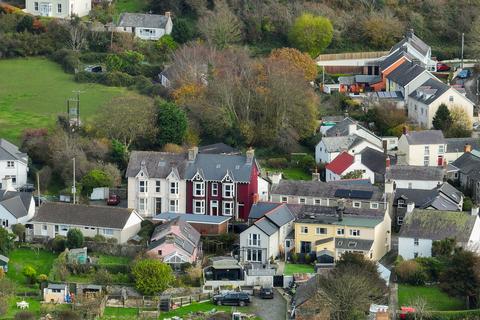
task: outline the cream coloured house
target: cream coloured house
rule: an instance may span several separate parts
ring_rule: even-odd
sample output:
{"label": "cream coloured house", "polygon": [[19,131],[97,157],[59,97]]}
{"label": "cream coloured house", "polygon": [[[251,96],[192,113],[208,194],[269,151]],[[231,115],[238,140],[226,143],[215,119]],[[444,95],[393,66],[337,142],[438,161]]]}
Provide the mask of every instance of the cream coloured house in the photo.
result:
{"label": "cream coloured house", "polygon": [[408,113],[408,117],[416,122],[421,126],[428,129],[432,127],[432,121],[440,105],[445,104],[450,111],[453,107],[458,107],[465,111],[471,121],[473,120],[473,115],[474,103],[456,89],[447,85],[436,79],[430,79],[426,81],[408,96],[407,101]]}
{"label": "cream coloured house", "polygon": [[403,162],[408,165],[413,166],[442,166],[446,158],[447,147],[447,143],[441,130],[429,130],[409,132],[405,127],[403,135],[399,138],[398,149],[399,163]]}
{"label": "cream coloured house", "polygon": [[60,18],[68,18],[74,15],[81,17],[88,15],[91,9],[91,0],[26,0],[25,5],[25,12],[33,15],[38,16]]}
{"label": "cream coloured house", "polygon": [[37,213],[31,221],[34,237],[42,237],[53,238],[58,235],[66,236],[69,230],[75,228],[80,230],[85,237],[94,237],[97,235],[101,235],[107,238],[112,238],[116,239],[118,243],[125,243],[139,232],[143,219],[135,210],[115,207],[85,205],[62,203],[47,202],[40,207]]}

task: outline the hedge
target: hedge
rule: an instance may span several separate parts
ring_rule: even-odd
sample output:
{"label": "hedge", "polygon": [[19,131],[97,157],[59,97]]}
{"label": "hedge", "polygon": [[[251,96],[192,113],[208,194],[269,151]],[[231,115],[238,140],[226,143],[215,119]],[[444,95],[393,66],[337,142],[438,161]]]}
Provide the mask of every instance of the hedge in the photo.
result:
{"label": "hedge", "polygon": [[[473,309],[471,310],[448,311],[431,311],[428,316],[423,316],[424,320],[480,320],[480,309]],[[406,320],[411,320],[415,319],[413,314],[407,314]]]}

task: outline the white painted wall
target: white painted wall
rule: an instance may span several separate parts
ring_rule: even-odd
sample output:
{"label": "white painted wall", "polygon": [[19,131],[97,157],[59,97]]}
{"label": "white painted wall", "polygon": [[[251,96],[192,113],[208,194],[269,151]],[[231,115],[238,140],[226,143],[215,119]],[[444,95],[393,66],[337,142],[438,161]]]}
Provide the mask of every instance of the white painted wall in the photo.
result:
{"label": "white painted wall", "polygon": [[[45,16],[57,18],[69,18],[74,14],[82,17],[88,15],[91,9],[91,0],[26,0],[25,7],[25,12],[33,15],[40,16]],[[49,7],[48,11],[43,10],[42,8],[46,8]],[[59,13],[59,4],[61,6],[61,10]],[[38,7],[38,10],[35,8]]]}
{"label": "white painted wall", "polygon": [[28,212],[27,215],[18,219],[9,212],[5,207],[0,204],[0,227],[3,226],[3,222],[9,221],[8,222],[8,229],[11,229],[11,226],[15,224],[24,224],[33,218],[33,217],[35,213],[35,203],[33,197],[32,197],[28,208]]}
{"label": "white painted wall", "polygon": [[[405,155],[405,160],[408,165],[417,166],[424,166],[424,157],[427,156],[429,157],[429,166],[438,167],[438,157],[442,156],[446,158],[445,150],[447,145],[445,144],[439,144],[417,145],[409,145],[406,137],[403,134],[399,140],[398,150],[398,154]],[[429,146],[429,152],[425,154],[425,146]],[[443,146],[443,152],[440,152],[440,146]]]}
{"label": "white painted wall", "polygon": [[430,73],[431,72],[425,71],[422,73],[405,86],[404,95],[405,102],[407,100],[409,95],[424,83],[428,80],[435,77]]}
{"label": "white painted wall", "polygon": [[259,201],[268,201],[269,197],[269,182],[260,176],[258,176],[258,191]]}
{"label": "white painted wall", "polygon": [[426,181],[422,180],[392,180],[396,183],[396,188],[414,189],[425,190],[431,190],[437,187],[438,185],[443,183],[443,180]]}
{"label": "white painted wall", "polygon": [[403,257],[406,260],[413,259],[416,253],[418,253],[418,257],[431,257],[431,252],[433,240],[429,239],[419,239],[419,244],[414,246],[414,238],[404,237],[399,237],[399,255]]}
{"label": "white painted wall", "polygon": [[[264,249],[262,255],[262,263],[266,263],[268,258],[271,256],[274,250],[273,246],[274,242],[272,238],[278,238],[278,231],[270,237],[261,230],[255,225],[252,225],[240,234],[240,255],[241,253],[240,261],[247,261],[247,253],[246,248],[253,248]],[[257,247],[251,246],[248,243],[249,234],[256,234],[260,235],[260,246]],[[277,249],[278,251],[278,244]]]}
{"label": "white painted wall", "polygon": [[10,160],[14,162],[14,167],[7,167],[7,161],[0,161],[0,183],[6,176],[15,177],[16,179],[15,184],[12,179],[12,186],[15,188],[20,187],[26,184],[27,180],[28,166],[24,163],[18,160]]}

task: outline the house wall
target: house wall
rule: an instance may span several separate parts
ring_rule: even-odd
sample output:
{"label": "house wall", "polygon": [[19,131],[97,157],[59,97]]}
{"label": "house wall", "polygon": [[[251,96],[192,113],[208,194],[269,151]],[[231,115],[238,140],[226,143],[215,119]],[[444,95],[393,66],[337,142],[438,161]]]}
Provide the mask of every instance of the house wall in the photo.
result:
{"label": "house wall", "polygon": [[227,232],[228,230],[228,221],[225,222],[217,225],[218,224],[211,224],[193,223],[189,222],[190,225],[197,230],[200,234],[204,235],[209,234],[222,234]]}
{"label": "house wall", "polygon": [[[57,18],[68,18],[74,14],[82,17],[88,15],[91,9],[91,0],[26,0],[25,7],[25,11],[30,14],[38,16],[45,16]],[[51,4],[51,9],[48,13],[41,10],[42,4],[46,3]],[[61,12],[58,12],[58,7],[59,3],[61,6]],[[38,10],[35,10],[35,3],[38,3]]]}
{"label": "house wall", "polygon": [[10,230],[12,225],[20,223],[20,224],[24,224],[33,218],[33,217],[35,213],[35,203],[33,198],[32,196],[29,207],[27,215],[18,219],[9,212],[4,206],[0,205],[0,227],[2,226],[7,227],[7,225]]}
{"label": "house wall", "polygon": [[434,76],[430,73],[427,71],[425,71],[419,75],[404,87],[404,98],[406,102],[407,100],[409,95],[424,83],[429,79],[434,78]]}
{"label": "house wall", "polygon": [[[269,257],[275,254],[278,254],[278,231],[270,236],[266,234],[255,225],[252,225],[247,229],[240,234],[240,261],[247,261],[247,248],[256,249],[262,250],[262,263],[266,263]],[[249,234],[256,234],[260,235],[260,246],[252,246],[248,244]],[[274,244],[277,243],[277,252],[275,252]],[[276,242],[271,239],[276,237],[277,241]]]}
{"label": "house wall", "polygon": [[[408,165],[417,166],[424,166],[424,157],[428,155],[429,159],[428,166],[438,166],[439,162],[439,156],[445,158],[446,144],[438,144],[418,145],[409,145],[405,136],[402,135],[399,141],[399,154],[405,155],[405,159]],[[443,145],[444,152],[442,153],[439,152],[439,146]],[[425,146],[429,146],[429,154],[425,153]]]}
{"label": "house wall", "polygon": [[46,288],[44,288],[44,292],[43,297],[44,295],[44,301],[48,303],[52,302],[55,303],[65,303],[65,298],[66,294],[65,290],[63,290],[59,293],[52,292],[50,289]]}
{"label": "house wall", "polygon": [[415,257],[415,253],[417,253],[419,257],[431,257],[432,243],[434,242],[430,239],[418,239],[419,242],[418,245],[414,245],[414,238],[399,236],[399,242],[398,247],[400,257],[401,256],[406,260],[412,259]]}
{"label": "house wall", "polygon": [[[162,259],[169,256],[169,255],[176,254],[191,263],[195,263],[197,255],[197,250],[194,250],[194,251],[191,255],[184,251],[178,248],[172,243],[163,243],[163,244],[147,251],[147,253],[151,258],[158,259]],[[163,255],[159,255],[159,250],[161,250],[162,254]]]}
{"label": "house wall", "polygon": [[414,189],[425,190],[430,190],[436,188],[438,185],[443,183],[443,180],[426,181],[422,180],[394,180],[396,179],[392,180],[395,182],[396,188]]}
{"label": "house wall", "polygon": [[[275,202],[293,204],[321,205],[324,206],[338,206],[338,199],[334,198],[316,197],[308,196],[286,195],[274,194],[270,194],[271,202]],[[378,208],[382,209],[386,209],[386,203],[382,200],[371,200],[347,199],[343,199],[345,207],[353,207],[353,202],[360,204],[359,208],[369,208],[373,209],[372,206],[378,205]],[[301,203],[300,199],[304,199],[306,201]]]}
{"label": "house wall", "polygon": [[466,245],[467,249],[471,251],[479,253],[480,251],[480,217],[477,215],[472,231],[468,240],[468,242]]}
{"label": "house wall", "polygon": [[390,251],[391,247],[391,222],[390,213],[386,212],[383,223],[376,225],[374,231],[374,242],[372,248],[373,248],[372,253],[372,260],[376,261],[380,260],[384,255]]}
{"label": "house wall", "polygon": [[360,162],[354,162],[352,165],[343,172],[343,175],[345,175],[349,173],[357,170],[361,170],[363,172],[362,174],[362,178],[365,179],[369,179],[372,184],[376,183],[375,182],[375,173]]}
{"label": "house wall", "polygon": [[164,34],[165,36],[165,29],[161,28],[145,28],[137,27],[134,32],[135,36],[141,39],[146,40],[156,40],[160,39]]}
{"label": "house wall", "polygon": [[141,227],[141,223],[143,220],[140,216],[134,213],[129,217],[129,218],[123,229],[121,230],[120,234],[119,243],[123,243],[126,242],[140,231]]}
{"label": "house wall", "polygon": [[315,150],[315,159],[317,163],[328,163],[332,161],[335,157],[339,155],[339,152],[333,152],[331,153],[327,152],[325,145],[323,141],[321,141],[316,145]]}
{"label": "house wall", "polygon": [[259,201],[268,201],[269,195],[269,182],[260,176],[258,176],[258,191]]}
{"label": "house wall", "polygon": [[12,179],[12,185],[14,188],[22,186],[27,183],[28,166],[22,162],[17,160],[9,160],[14,162],[14,168],[7,168],[7,161],[0,161],[0,184],[3,179],[7,176],[11,177],[15,177],[15,183]]}
{"label": "house wall", "polygon": [[447,153],[445,153],[445,158],[448,164],[456,160],[461,156],[465,153],[464,152],[463,148],[460,150],[447,150]]}

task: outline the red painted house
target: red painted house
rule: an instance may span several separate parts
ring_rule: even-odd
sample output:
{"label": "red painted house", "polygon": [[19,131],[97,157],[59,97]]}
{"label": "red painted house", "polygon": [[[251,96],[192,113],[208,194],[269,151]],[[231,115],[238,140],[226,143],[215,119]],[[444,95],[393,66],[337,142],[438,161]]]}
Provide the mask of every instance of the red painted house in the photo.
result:
{"label": "red painted house", "polygon": [[246,155],[206,154],[197,154],[195,150],[191,150],[189,156],[189,164],[185,173],[186,185],[186,211],[195,214],[204,214],[216,216],[231,216],[235,219],[247,220],[250,209],[256,198],[258,198],[258,182],[259,168],[254,156],[253,150],[247,151]]}

